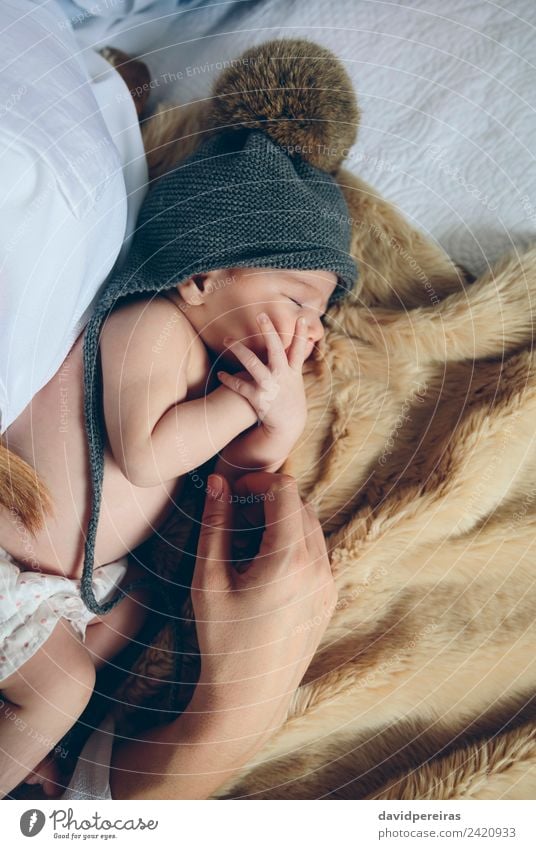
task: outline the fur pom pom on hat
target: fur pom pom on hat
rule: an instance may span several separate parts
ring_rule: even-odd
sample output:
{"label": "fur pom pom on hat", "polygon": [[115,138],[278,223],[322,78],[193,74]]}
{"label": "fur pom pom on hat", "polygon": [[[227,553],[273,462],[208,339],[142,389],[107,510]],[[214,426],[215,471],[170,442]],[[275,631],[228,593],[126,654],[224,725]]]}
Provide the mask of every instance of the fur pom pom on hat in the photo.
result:
{"label": "fur pom pom on hat", "polygon": [[196,273],[235,267],[261,267],[333,271],[339,280],[332,297],[333,302],[354,286],[358,270],[349,252],[351,228],[344,196],[333,175],[354,140],[358,113],[351,84],[338,60],[327,50],[305,41],[270,42],[251,51],[221,76],[214,89],[209,136],[194,153],[157,181],[142,205],[132,246],[123,267],[110,276],[99,296],[93,315],[86,328],[83,347],[86,427],[93,494],[93,503],[87,531],[81,593],[85,605],[98,616],[106,613],[119,602],[131,584],[111,600],[99,605],[92,588],[94,549],[102,491],[105,432],[98,359],[100,329],[107,313],[127,296],[156,293],[173,288]]}
{"label": "fur pom pom on hat", "polygon": [[354,287],[358,269],[349,253],[351,230],[347,207],[340,187],[332,176],[312,166],[299,155],[290,156],[276,145],[267,134],[258,130],[222,131],[207,139],[196,152],[159,180],[142,205],[132,246],[123,269],[113,276],[97,305],[97,310],[109,310],[121,296],[155,292],[177,286],[195,274],[217,269],[244,267],[321,270],[334,271],[339,281],[330,299],[330,304]]}
{"label": "fur pom pom on hat", "polygon": [[271,40],[245,52],[218,78],[214,87],[209,112],[209,123],[215,130],[244,128],[263,130],[281,150],[298,154],[316,168],[334,175],[356,140],[360,115],[352,83],[341,62],[327,49],[315,43],[303,39]]}

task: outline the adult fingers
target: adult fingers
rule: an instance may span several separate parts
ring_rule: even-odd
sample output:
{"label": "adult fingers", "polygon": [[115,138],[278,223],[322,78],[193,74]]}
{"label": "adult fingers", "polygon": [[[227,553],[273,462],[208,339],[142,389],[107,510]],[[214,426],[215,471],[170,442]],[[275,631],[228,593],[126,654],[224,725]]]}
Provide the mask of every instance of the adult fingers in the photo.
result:
{"label": "adult fingers", "polygon": [[248,575],[256,568],[260,568],[262,561],[268,557],[273,560],[275,571],[285,568],[285,563],[290,552],[305,551],[302,502],[298,492],[297,482],[291,476],[280,474],[270,487],[266,493],[264,504],[265,528],[258,554],[248,571]]}
{"label": "adult fingers", "polygon": [[265,495],[272,486],[282,477],[289,478],[290,476],[277,473],[262,471],[248,471],[236,479],[233,484],[234,491],[237,495],[244,496],[251,494],[261,496]]}
{"label": "adult fingers", "polygon": [[272,483],[278,479],[278,474],[269,472],[260,471],[256,472],[246,472],[233,482],[233,488],[236,498],[236,524],[238,528],[245,526],[263,531],[265,525],[264,504],[267,498],[266,494]]}
{"label": "adult fingers", "polygon": [[231,492],[228,481],[222,475],[210,475],[208,479],[207,492],[202,519],[202,524],[197,547],[196,563],[192,585],[198,586],[209,581],[212,587],[219,584],[223,587],[228,585],[228,571],[231,566],[232,512]]}
{"label": "adult fingers", "polygon": [[[333,572],[327,550],[326,540],[315,509],[311,503],[307,502],[303,505],[304,515],[304,534],[307,547],[307,555],[309,559],[309,565],[313,567],[314,572],[322,582],[322,588],[329,612],[325,621],[326,627],[336,607],[338,596],[338,590],[334,578]],[[314,580],[310,579],[310,585],[314,587]]]}
{"label": "adult fingers", "polygon": [[303,506],[304,513],[303,517],[304,535],[304,539],[311,559],[316,562],[327,555],[327,546],[323,530],[314,507],[310,502],[305,502]]}
{"label": "adult fingers", "polygon": [[[269,520],[266,515],[266,504],[271,504],[276,497],[276,490],[289,484],[298,493],[297,481],[291,475],[261,471],[245,472],[233,482],[233,487],[236,497],[239,523],[245,512],[247,525],[258,528],[268,526]],[[299,494],[296,495],[295,510],[302,503]]]}

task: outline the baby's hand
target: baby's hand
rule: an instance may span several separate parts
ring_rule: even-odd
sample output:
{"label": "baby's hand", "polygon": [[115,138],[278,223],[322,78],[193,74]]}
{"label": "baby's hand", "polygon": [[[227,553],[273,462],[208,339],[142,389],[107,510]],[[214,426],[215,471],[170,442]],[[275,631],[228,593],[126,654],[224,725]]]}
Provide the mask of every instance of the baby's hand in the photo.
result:
{"label": "baby's hand", "polygon": [[218,376],[222,383],[248,400],[256,411],[259,421],[270,436],[286,439],[294,444],[303,431],[306,421],[307,409],[302,370],[307,344],[304,318],[302,323],[298,320],[287,358],[282,341],[269,318],[263,321],[258,317],[259,325],[263,334],[268,354],[268,365],[263,364],[256,354],[240,341],[228,339],[224,340],[228,344],[239,361],[244,365],[246,370],[233,375],[223,372],[218,372]]}

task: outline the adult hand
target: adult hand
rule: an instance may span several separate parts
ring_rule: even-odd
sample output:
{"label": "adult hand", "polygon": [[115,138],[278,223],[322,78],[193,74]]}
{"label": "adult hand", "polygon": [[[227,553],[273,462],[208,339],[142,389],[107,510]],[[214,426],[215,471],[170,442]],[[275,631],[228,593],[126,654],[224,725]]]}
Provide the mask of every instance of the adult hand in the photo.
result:
{"label": "adult hand", "polygon": [[337,593],[321,527],[312,507],[301,502],[295,479],[287,475],[250,471],[235,483],[237,497],[253,496],[258,509],[263,509],[265,527],[258,553],[242,572],[236,571],[231,558],[235,505],[228,483],[223,477],[210,477],[192,584],[192,599],[201,659],[200,680],[193,699],[197,710],[222,712],[235,736],[238,750],[258,750],[285,720],[291,700],[321,640],[336,604]]}

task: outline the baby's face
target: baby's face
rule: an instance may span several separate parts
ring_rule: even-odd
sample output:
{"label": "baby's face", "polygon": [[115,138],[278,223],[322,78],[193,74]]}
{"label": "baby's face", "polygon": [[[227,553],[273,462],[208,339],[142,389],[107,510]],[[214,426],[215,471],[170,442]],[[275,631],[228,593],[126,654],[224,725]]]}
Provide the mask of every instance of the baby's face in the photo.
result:
{"label": "baby's face", "polygon": [[239,370],[245,368],[223,342],[227,335],[241,341],[257,354],[263,362],[267,362],[266,349],[257,319],[259,313],[266,312],[280,336],[286,351],[290,347],[296,328],[297,318],[303,315],[307,321],[308,344],[305,358],[310,356],[315,345],[325,335],[321,318],[326,310],[329,299],[336,286],[337,278],[334,273],[322,270],[292,270],[252,268],[218,270],[198,275],[176,288],[183,302],[184,313],[208,347],[217,354],[221,354],[222,365]]}

